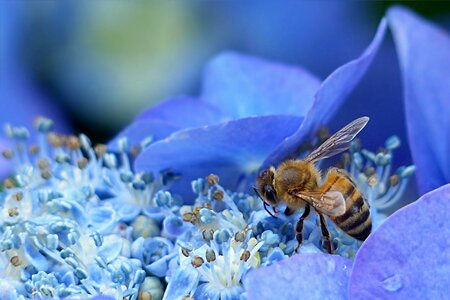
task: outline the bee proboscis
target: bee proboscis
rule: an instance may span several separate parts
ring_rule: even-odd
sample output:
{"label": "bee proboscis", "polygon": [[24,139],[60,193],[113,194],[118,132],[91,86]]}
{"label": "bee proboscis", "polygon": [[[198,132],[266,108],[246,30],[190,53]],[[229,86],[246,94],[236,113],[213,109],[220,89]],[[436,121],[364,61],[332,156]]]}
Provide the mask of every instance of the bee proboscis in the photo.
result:
{"label": "bee proboscis", "polygon": [[328,253],[334,252],[330,234],[326,224],[325,215],[329,217],[338,227],[351,236],[359,240],[365,240],[370,233],[372,226],[369,205],[363,194],[359,191],[351,177],[345,170],[334,168],[329,169],[323,181],[320,172],[314,164],[319,160],[333,156],[348,149],[352,140],[365,126],[370,118],[362,117],[353,121],[338,131],[326,140],[321,145],[302,160],[286,160],[277,167],[271,167],[260,172],[257,178],[257,187],[255,191],[264,202],[265,209],[271,214],[267,209],[267,205],[271,205],[276,213],[276,206],[281,202],[285,202],[287,206],[285,214],[290,215],[299,209],[304,207],[304,211],[297,222],[295,228],[298,244],[296,251],[303,241],[303,222],[310,212],[311,205],[319,216],[321,230]]}

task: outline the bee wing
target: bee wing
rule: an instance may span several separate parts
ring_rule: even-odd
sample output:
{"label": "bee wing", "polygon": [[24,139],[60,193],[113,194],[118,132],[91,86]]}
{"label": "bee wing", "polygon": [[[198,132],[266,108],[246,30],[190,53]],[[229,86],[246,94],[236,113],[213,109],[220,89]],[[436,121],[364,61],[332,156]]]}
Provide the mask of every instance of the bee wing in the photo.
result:
{"label": "bee wing", "polygon": [[348,149],[350,145],[350,143],[354,138],[365,126],[368,123],[369,119],[368,117],[362,117],[353,121],[344,127],[334,134],[324,142],[316,149],[307,156],[303,161],[310,162],[314,162],[318,160],[334,156],[335,155]]}
{"label": "bee wing", "polygon": [[293,196],[297,197],[313,206],[318,212],[328,215],[333,217],[342,215],[346,212],[346,208],[345,200],[341,192],[335,191],[330,191],[324,194],[311,192],[302,191],[300,192],[294,191],[289,193]]}

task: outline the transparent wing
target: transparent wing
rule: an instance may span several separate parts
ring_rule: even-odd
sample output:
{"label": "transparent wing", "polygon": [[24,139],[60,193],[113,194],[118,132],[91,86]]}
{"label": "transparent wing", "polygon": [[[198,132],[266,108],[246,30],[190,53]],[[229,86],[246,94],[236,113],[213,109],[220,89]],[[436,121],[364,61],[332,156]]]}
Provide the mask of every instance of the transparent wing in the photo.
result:
{"label": "transparent wing", "polygon": [[324,194],[320,193],[316,193],[303,191],[294,191],[290,192],[291,196],[297,197],[313,206],[317,211],[326,215],[336,217],[344,214],[346,210],[345,200],[344,199],[342,193],[335,191],[331,191]]}
{"label": "transparent wing", "polygon": [[334,134],[324,142],[316,149],[307,156],[303,161],[310,162],[314,162],[318,160],[327,158],[335,155],[348,149],[350,145],[350,143],[361,130],[365,127],[369,120],[369,117],[362,117],[353,121],[344,127]]}

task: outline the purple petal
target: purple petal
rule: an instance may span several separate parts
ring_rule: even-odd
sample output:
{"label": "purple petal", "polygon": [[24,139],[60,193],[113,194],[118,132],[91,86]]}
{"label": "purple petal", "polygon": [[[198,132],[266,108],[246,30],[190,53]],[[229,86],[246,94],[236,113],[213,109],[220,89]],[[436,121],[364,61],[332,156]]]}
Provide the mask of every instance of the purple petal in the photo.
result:
{"label": "purple petal", "polygon": [[409,139],[413,159],[417,169],[417,175],[419,190],[423,193],[436,188],[450,181],[450,158],[448,154],[450,150],[450,56],[450,38],[447,32],[422,19],[410,11],[400,7],[394,7],[388,11],[389,24],[392,30],[398,53],[403,77],[405,106]]}
{"label": "purple petal", "polygon": [[304,116],[311,106],[316,92],[320,85],[320,80],[305,70],[300,68],[270,62],[241,54],[230,52],[226,52],[215,57],[207,66],[203,79],[202,99],[220,108],[228,115],[235,118],[239,118],[257,115],[291,114],[300,116]]}
{"label": "purple petal", "polygon": [[272,165],[276,165],[280,162],[286,159],[295,157],[298,146],[313,136],[316,132],[319,126],[325,124],[331,119],[345,99],[352,91],[366,72],[376,54],[383,39],[386,29],[386,20],[383,19],[372,42],[360,57],[340,67],[331,74],[322,84],[315,96],[315,100],[307,114],[305,120],[295,134],[290,137],[276,148],[264,162],[263,168]]}
{"label": "purple petal", "polygon": [[174,98],[168,99],[153,107],[145,111],[138,116],[135,120],[148,120],[148,119],[164,121],[180,128],[185,128],[196,127],[204,125],[219,123],[225,119],[225,117],[217,107],[193,97],[185,96],[179,96]]}
{"label": "purple petal", "polygon": [[347,285],[351,267],[351,261],[338,255],[318,254],[298,254],[267,267],[262,267],[250,271],[244,280],[244,285],[247,292],[248,300],[281,299],[347,299]]}
{"label": "purple petal", "polygon": [[241,174],[249,174],[256,171],[266,156],[285,138],[293,133],[301,123],[302,118],[291,116],[267,116],[265,117],[253,117],[235,120],[217,125],[206,126],[201,128],[186,130],[175,133],[168,138],[153,144],[146,148],[137,158],[135,162],[135,170],[140,171],[146,170],[157,172],[168,168],[181,175],[181,180],[175,183],[172,190],[187,195],[192,194],[190,182],[195,179],[206,176],[211,173],[217,174],[220,178],[221,185],[228,188],[234,188],[238,186]]}
{"label": "purple petal", "polygon": [[450,284],[450,240],[450,213],[449,209],[450,189],[450,183],[423,196],[416,202],[401,209],[388,218],[377,230],[373,232],[363,244],[356,256],[349,284],[349,299],[444,299],[448,297],[448,291]]}

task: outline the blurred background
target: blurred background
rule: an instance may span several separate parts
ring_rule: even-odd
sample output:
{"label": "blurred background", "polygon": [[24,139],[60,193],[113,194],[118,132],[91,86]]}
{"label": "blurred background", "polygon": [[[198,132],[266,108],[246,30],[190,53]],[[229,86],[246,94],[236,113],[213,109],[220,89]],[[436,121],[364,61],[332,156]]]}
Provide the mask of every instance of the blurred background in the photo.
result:
{"label": "blurred background", "polygon": [[[132,120],[137,113],[171,96],[182,94],[197,95],[200,88],[202,69],[211,57],[224,50],[236,50],[279,62],[302,66],[323,79],[339,66],[360,55],[371,40],[386,9],[395,2],[269,1],[2,1],[0,13],[0,123],[8,122],[30,126],[34,117],[40,113],[56,120],[59,130],[87,133],[95,142],[105,142]],[[395,50],[389,34],[368,73],[329,126],[335,130],[357,116],[368,115],[372,118],[366,133],[365,145],[375,150],[391,134],[398,134],[404,142],[402,156],[396,159],[399,165],[412,161],[407,150],[400,77]],[[450,24],[450,2],[401,2],[445,28]]]}

